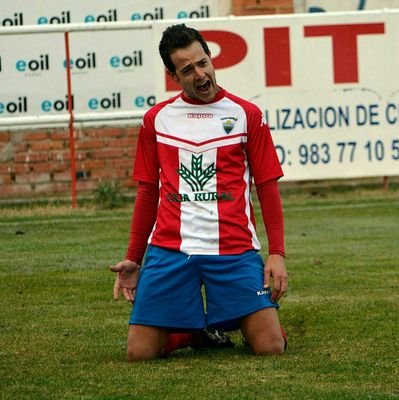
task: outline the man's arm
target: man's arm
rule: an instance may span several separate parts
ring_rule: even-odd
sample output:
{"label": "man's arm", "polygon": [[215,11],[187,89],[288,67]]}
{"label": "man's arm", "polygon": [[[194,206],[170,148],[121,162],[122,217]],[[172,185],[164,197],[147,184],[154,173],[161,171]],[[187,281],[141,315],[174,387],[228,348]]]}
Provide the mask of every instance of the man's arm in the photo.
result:
{"label": "man's arm", "polygon": [[155,222],[157,214],[159,193],[158,184],[143,182],[139,182],[137,192],[135,204],[132,216],[128,248],[125,260],[120,262],[115,265],[110,267],[111,271],[118,273],[115,282],[113,291],[114,295],[114,299],[118,299],[120,290],[128,301],[133,302],[134,300],[139,269],[145,253],[149,237]]}
{"label": "man's arm", "polygon": [[257,187],[257,192],[261,208],[264,223],[268,239],[269,247],[269,255],[265,264],[265,272],[264,283],[265,287],[270,287],[270,278],[273,279],[272,301],[278,301],[287,290],[288,277],[285,265],[284,229],[284,225],[282,207],[280,195],[278,187],[278,181],[276,179],[265,182]]}

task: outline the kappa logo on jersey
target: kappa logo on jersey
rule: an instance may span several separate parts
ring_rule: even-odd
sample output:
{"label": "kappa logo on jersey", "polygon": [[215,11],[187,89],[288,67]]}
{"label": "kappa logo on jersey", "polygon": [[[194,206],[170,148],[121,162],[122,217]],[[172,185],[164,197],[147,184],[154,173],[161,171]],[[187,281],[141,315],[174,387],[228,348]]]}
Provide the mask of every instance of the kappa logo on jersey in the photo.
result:
{"label": "kappa logo on jersey", "polygon": [[178,172],[181,177],[188,183],[193,192],[203,191],[205,185],[216,173],[215,163],[210,164],[204,171],[203,166],[203,155],[198,156],[192,155],[191,164],[191,171],[185,165],[181,163]]}
{"label": "kappa logo on jersey", "polygon": [[238,118],[234,117],[222,117],[221,120],[223,125],[224,131],[225,129],[226,134],[229,134],[234,128],[236,121],[237,123]]}

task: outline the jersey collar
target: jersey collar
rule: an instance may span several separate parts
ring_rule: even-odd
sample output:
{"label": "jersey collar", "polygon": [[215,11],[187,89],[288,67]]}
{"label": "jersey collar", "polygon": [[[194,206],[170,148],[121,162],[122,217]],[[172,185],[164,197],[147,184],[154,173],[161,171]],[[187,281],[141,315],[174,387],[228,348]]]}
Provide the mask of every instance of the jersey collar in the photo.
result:
{"label": "jersey collar", "polygon": [[216,103],[224,97],[225,97],[226,91],[222,87],[218,86],[219,90],[213,100],[209,102],[205,102],[195,99],[190,98],[185,95],[184,92],[181,92],[181,99],[190,104],[200,105]]}

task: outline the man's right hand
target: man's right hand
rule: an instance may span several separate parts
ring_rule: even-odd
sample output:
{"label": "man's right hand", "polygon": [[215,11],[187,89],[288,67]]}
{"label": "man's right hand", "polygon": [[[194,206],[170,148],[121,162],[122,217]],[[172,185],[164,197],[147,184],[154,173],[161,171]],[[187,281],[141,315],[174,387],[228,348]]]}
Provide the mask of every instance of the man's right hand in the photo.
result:
{"label": "man's right hand", "polygon": [[138,277],[140,266],[135,262],[128,260],[120,262],[115,265],[110,267],[110,271],[117,273],[113,290],[114,299],[117,300],[119,299],[119,292],[121,291],[127,301],[134,302]]}

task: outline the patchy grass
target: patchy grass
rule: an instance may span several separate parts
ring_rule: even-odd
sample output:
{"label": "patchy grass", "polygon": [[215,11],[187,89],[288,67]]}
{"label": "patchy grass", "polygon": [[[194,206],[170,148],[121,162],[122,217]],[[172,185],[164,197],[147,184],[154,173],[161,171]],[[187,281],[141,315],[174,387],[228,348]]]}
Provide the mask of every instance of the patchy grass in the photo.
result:
{"label": "patchy grass", "polygon": [[131,206],[111,211],[101,211],[89,208],[70,209],[64,206],[0,208],[0,398],[5,399],[230,399],[329,399],[399,399],[398,373],[399,235],[399,193],[396,187],[386,192],[377,187],[329,188],[315,184],[311,187],[282,186],[286,233],[287,261],[290,277],[289,291],[281,303],[280,317],[289,336],[289,350],[280,357],[254,357],[243,344],[238,331],[231,334],[237,346],[233,349],[197,351],[182,349],[166,359],[130,364],[125,361],[127,322],[130,306],[125,302],[112,301],[113,275],[106,268],[124,256],[129,229]]}

